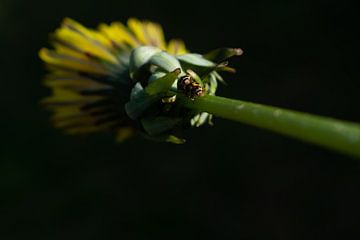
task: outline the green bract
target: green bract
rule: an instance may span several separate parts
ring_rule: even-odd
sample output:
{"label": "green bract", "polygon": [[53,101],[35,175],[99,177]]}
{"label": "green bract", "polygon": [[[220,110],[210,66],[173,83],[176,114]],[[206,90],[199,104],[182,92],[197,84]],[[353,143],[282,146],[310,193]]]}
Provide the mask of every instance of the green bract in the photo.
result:
{"label": "green bract", "polygon": [[198,127],[206,123],[211,124],[212,115],[205,112],[201,112],[183,107],[181,98],[187,98],[177,87],[178,79],[188,74],[203,90],[205,95],[215,95],[219,81],[223,82],[223,80],[217,71],[222,70],[228,71],[233,69],[226,67],[225,60],[232,56],[240,54],[239,50],[229,49],[218,49],[204,55],[190,53],[181,55],[172,55],[155,47],[143,46],[133,50],[130,56],[130,77],[135,83],[131,91],[130,100],[125,106],[126,112],[131,119],[136,120],[143,135],[154,139],[163,140],[175,143],[183,143],[183,140],[173,135],[175,130],[188,126],[194,126]]}

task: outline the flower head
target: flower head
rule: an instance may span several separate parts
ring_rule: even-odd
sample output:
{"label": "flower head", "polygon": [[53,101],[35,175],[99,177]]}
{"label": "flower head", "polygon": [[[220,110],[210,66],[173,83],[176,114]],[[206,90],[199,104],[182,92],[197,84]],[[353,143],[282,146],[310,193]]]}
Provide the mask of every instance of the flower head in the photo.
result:
{"label": "flower head", "polygon": [[182,108],[181,103],[177,98],[183,96],[193,100],[205,94],[215,95],[218,81],[223,81],[218,71],[233,71],[223,61],[230,57],[241,54],[240,49],[219,49],[204,55],[190,54],[181,40],[176,39],[166,42],[161,26],[152,22],[129,19],[126,26],[118,22],[108,24],[100,24],[97,30],[88,29],[75,21],[67,18],[63,21],[62,26],[51,35],[53,50],[42,48],[39,53],[41,58],[47,65],[50,73],[45,77],[44,84],[52,90],[52,95],[42,100],[42,104],[54,112],[51,119],[55,127],[63,129],[68,134],[83,134],[113,130],[117,132],[117,140],[122,141],[137,131],[149,137],[178,143],[183,141],[172,135],[173,130],[187,124],[199,126],[212,120],[209,114],[196,112]]}

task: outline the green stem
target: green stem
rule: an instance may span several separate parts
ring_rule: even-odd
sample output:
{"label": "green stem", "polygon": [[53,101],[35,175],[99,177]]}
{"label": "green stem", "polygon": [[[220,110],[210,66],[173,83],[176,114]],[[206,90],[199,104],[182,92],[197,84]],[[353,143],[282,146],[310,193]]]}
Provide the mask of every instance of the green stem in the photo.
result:
{"label": "green stem", "polygon": [[360,157],[360,124],[357,124],[338,120],[280,108],[243,101],[230,99],[222,97],[206,95],[195,100],[196,101],[186,100],[184,102],[185,106],[192,109],[207,112],[223,118],[255,126],[311,143],[316,144],[356,157]]}

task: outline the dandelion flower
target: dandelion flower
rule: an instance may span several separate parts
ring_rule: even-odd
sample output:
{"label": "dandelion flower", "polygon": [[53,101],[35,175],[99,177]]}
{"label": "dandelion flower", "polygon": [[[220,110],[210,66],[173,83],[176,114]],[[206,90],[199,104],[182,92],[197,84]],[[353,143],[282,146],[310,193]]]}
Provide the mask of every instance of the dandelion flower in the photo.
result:
{"label": "dandelion flower", "polygon": [[[204,87],[209,94],[215,94],[217,81],[222,79],[215,70],[221,68],[226,70],[225,66],[220,66],[198,55],[189,54],[183,42],[177,38],[166,42],[162,28],[159,24],[148,21],[140,21],[133,18],[129,19],[126,26],[119,22],[108,24],[100,24],[97,30],[88,29],[72,19],[66,18],[60,27],[51,36],[52,49],[42,48],[39,53],[40,57],[46,64],[50,73],[45,77],[44,84],[52,90],[52,95],[42,100],[42,104],[53,112],[51,119],[55,127],[63,129],[66,134],[85,134],[113,130],[117,132],[117,140],[122,141],[138,130],[146,135],[162,139],[180,141],[169,134],[177,126],[184,125],[184,121],[198,127],[212,118],[208,113],[188,112],[186,118],[177,116],[174,102],[176,96],[169,91],[172,86],[176,86],[176,82],[180,77],[189,76],[191,80],[187,86],[183,86],[183,92],[192,99],[203,94]],[[147,87],[148,99],[137,101],[135,97]],[[145,115],[146,109],[157,105],[157,114]],[[199,78],[200,73],[204,82],[197,82],[192,78]],[[152,81],[160,79],[159,83],[149,86]],[[135,53],[133,49],[142,49]],[[165,87],[164,91],[158,90]]]}
{"label": "dandelion flower", "polygon": [[337,120],[244,101],[215,96],[218,84],[224,81],[219,72],[224,71],[234,72],[234,69],[227,66],[227,59],[242,54],[242,50],[234,48],[220,48],[202,55],[189,52],[182,41],[177,39],[166,42],[162,28],[159,24],[148,21],[140,21],[133,18],[129,19],[126,26],[121,23],[102,24],[95,30],[87,28],[68,17],[51,36],[52,49],[42,48],[39,53],[40,57],[47,65],[49,72],[43,83],[52,90],[52,95],[42,100],[42,104],[53,112],[51,119],[54,126],[69,134],[86,134],[107,131],[115,131],[119,142],[137,133],[151,139],[179,143],[185,142],[178,135],[179,130],[191,126],[198,127],[206,123],[212,124],[212,115],[270,130],[274,132],[354,156],[360,157],[360,125]]}

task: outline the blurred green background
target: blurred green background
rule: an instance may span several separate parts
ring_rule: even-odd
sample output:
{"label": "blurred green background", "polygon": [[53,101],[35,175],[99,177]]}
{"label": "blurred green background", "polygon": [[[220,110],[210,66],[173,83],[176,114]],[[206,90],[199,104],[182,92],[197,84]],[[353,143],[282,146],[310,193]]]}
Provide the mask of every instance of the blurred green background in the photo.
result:
{"label": "blurred green background", "polygon": [[360,238],[360,162],[325,150],[244,125],[215,118],[215,126],[189,130],[186,144],[181,146],[151,142],[137,137],[120,145],[114,143],[114,136],[110,134],[85,137],[69,137],[52,128],[48,122],[49,114],[38,106],[38,101],[50,92],[40,84],[45,71],[36,53],[42,46],[48,46],[48,33],[57,28],[64,17],[71,17],[90,27],[96,27],[99,22],[124,21],[130,16],[157,21],[163,25],[167,38],[179,37],[185,40],[189,49],[201,53],[219,47],[242,47],[244,55],[230,62],[239,70],[235,75],[226,75],[228,86],[221,86],[220,95],[360,122],[359,96],[359,9],[353,1],[325,0],[262,1],[254,0],[227,2],[166,1],[84,0],[40,1],[0,0],[1,91],[0,148],[0,236],[2,240],[35,238],[40,239],[224,239],[345,239],[349,236]]}

